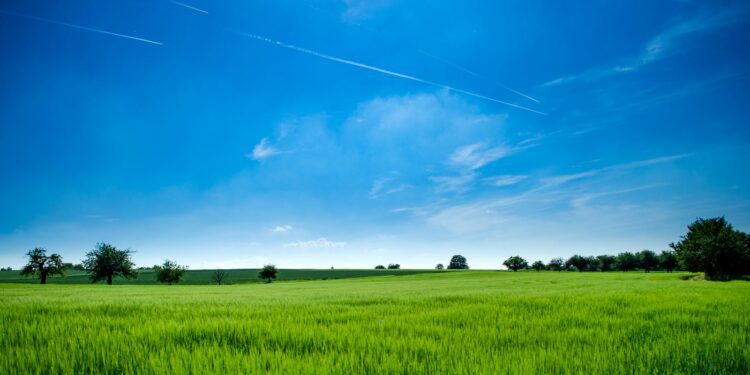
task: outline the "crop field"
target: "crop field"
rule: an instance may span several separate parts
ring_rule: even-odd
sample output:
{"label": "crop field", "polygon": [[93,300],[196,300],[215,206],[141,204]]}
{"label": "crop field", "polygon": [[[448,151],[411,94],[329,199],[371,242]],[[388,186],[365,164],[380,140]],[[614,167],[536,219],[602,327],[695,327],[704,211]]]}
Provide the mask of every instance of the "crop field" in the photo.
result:
{"label": "crop field", "polygon": [[268,373],[430,373],[496,374],[501,373],[659,373],[750,374],[750,283],[745,281],[717,282],[683,280],[687,274],[620,272],[607,273],[462,271],[391,276],[233,285],[38,285],[5,283],[0,285],[0,374],[31,373]]}
{"label": "crop field", "polygon": [[[422,273],[437,272],[433,270],[407,270],[343,269],[281,269],[278,275],[278,280],[323,280],[375,276],[392,275],[396,276]],[[226,271],[226,279],[223,283],[230,284],[263,282],[258,277],[258,269],[232,269]],[[68,270],[64,277],[55,276],[48,279],[47,283],[58,284],[91,284],[90,280],[85,271],[77,270]],[[180,283],[191,285],[212,284],[211,276],[214,270],[188,270]],[[152,269],[138,271],[140,275],[135,279],[115,278],[114,284],[140,285],[159,284]],[[0,283],[27,283],[36,284],[40,281],[35,277],[27,278],[20,276],[19,271],[0,271]],[[103,280],[98,284],[104,284]]]}

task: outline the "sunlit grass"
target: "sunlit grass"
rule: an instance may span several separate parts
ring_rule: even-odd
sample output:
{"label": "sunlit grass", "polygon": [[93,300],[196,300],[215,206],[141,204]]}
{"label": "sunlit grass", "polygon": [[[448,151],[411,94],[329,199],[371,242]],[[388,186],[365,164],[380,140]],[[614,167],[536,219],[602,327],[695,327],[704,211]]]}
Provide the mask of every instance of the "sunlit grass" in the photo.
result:
{"label": "sunlit grass", "polygon": [[355,279],[218,286],[56,285],[0,284],[2,336],[0,340],[0,373],[188,373],[379,373],[750,373],[750,283],[743,281],[724,282],[684,281],[676,274],[654,273],[556,273],[471,271]]}

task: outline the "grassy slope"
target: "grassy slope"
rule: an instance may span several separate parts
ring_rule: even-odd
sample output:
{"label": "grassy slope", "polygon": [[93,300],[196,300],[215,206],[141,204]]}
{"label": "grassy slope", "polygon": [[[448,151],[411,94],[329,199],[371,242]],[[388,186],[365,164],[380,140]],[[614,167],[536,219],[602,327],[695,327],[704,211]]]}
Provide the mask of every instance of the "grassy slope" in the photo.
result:
{"label": "grassy slope", "polygon": [[750,373],[750,283],[743,281],[724,282],[682,281],[675,275],[659,273],[555,273],[470,271],[356,279],[221,286],[0,285],[0,324],[0,373],[162,372],[233,373],[473,373]]}
{"label": "grassy slope", "polygon": [[[363,269],[280,269],[277,280],[307,280],[336,279],[358,277],[390,275],[407,275],[419,273],[437,272],[433,270],[385,270]],[[225,282],[231,284],[255,282],[262,282],[258,277],[258,269],[234,269],[225,271],[227,275]],[[49,284],[90,284],[90,280],[84,271],[68,270],[65,277],[56,276],[48,279]],[[190,285],[211,284],[211,275],[215,270],[188,270],[182,283]],[[153,270],[140,270],[138,278],[130,280],[116,277],[114,284],[140,285],[159,284],[155,278]],[[25,278],[20,276],[18,271],[0,271],[0,283],[29,283],[34,284],[40,281],[35,278]]]}

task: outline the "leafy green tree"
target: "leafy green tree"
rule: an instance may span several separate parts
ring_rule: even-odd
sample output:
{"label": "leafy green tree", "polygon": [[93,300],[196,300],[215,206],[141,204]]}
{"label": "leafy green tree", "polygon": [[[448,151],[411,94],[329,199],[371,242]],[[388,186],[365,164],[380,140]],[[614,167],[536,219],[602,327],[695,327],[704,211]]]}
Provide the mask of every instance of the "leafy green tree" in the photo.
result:
{"label": "leafy green tree", "polygon": [[503,265],[507,267],[509,269],[515,271],[513,272],[517,272],[518,269],[522,269],[527,267],[528,265],[527,261],[523,258],[519,256],[511,256],[503,262]]}
{"label": "leafy green tree", "polygon": [[531,268],[538,272],[538,271],[545,270],[546,268],[545,264],[541,261],[539,260],[532,263]]}
{"label": "leafy green tree", "polygon": [[106,279],[107,284],[111,285],[114,277],[123,277],[129,279],[137,277],[137,272],[134,268],[134,264],[131,259],[132,251],[128,249],[122,250],[117,249],[116,247],[106,243],[98,243],[94,249],[86,254],[86,258],[83,262],[84,267],[87,271],[92,282],[93,283]]}
{"label": "leafy green tree", "polygon": [[589,261],[587,258],[576,254],[569,258],[566,262],[566,266],[575,268],[577,271],[582,272],[588,270]]}
{"label": "leafy green tree", "polygon": [[675,251],[662,251],[659,257],[659,262],[660,268],[669,272],[671,272],[678,267],[678,260]]}
{"label": "leafy green tree", "polygon": [[212,281],[220,285],[223,283],[226,277],[226,272],[222,270],[217,269],[212,273],[211,277]]}
{"label": "leafy green tree", "polygon": [[680,264],[690,272],[704,272],[708,279],[723,280],[750,272],[750,248],[748,244],[748,235],[735,229],[722,217],[707,219],[699,219],[688,226],[688,233],[677,243],[669,244],[675,251]]}
{"label": "leafy green tree", "polygon": [[469,269],[468,265],[467,260],[464,256],[460,255],[454,255],[451,259],[447,268],[450,269]]}
{"label": "leafy green tree", "polygon": [[658,267],[659,261],[656,253],[650,250],[643,250],[637,254],[638,259],[641,267],[645,272],[649,272],[654,269]]}
{"label": "leafy green tree", "polygon": [[548,268],[553,271],[561,271],[563,270],[565,261],[561,258],[554,258],[548,263]]}
{"label": "leafy green tree", "polygon": [[65,267],[62,258],[59,254],[52,254],[48,257],[44,248],[38,247],[27,252],[28,262],[26,266],[22,269],[20,274],[25,277],[34,276],[38,277],[40,280],[40,284],[46,284],[47,278],[57,274],[61,276],[64,276]]}
{"label": "leafy green tree", "polygon": [[441,263],[440,263],[436,265],[435,269],[438,270],[442,270],[444,269],[444,265]]}
{"label": "leafy green tree", "polygon": [[617,266],[619,270],[623,271],[627,271],[637,269],[639,266],[639,262],[638,257],[634,254],[630,252],[623,252],[617,255]]}
{"label": "leafy green tree", "polygon": [[381,270],[386,269],[386,267],[382,265],[379,265],[375,266],[376,271],[377,270]]}
{"label": "leafy green tree", "polygon": [[615,265],[616,265],[616,257],[609,255],[600,255],[596,257],[598,261],[599,267],[599,268],[602,272],[611,271],[613,270]]}
{"label": "leafy green tree", "polygon": [[172,283],[178,283],[183,277],[185,273],[187,268],[179,265],[175,262],[166,259],[162,266],[158,265],[154,266],[155,275],[157,280],[162,283],[168,283],[168,285],[172,285]]}
{"label": "leafy green tree", "polygon": [[390,264],[386,267],[389,269],[400,269],[400,264]]}
{"label": "leafy green tree", "polygon": [[265,265],[259,272],[259,278],[266,280],[267,283],[271,283],[272,279],[276,279],[278,271],[275,265],[274,265],[268,264],[270,265]]}

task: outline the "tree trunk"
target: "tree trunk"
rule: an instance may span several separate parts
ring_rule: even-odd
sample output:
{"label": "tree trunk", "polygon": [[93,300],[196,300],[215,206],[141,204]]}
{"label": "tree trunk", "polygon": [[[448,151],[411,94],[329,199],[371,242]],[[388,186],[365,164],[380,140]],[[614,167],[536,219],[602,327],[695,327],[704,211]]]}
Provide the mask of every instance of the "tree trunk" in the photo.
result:
{"label": "tree trunk", "polygon": [[112,285],[112,275],[108,275],[107,278],[107,283],[108,285]]}
{"label": "tree trunk", "polygon": [[46,284],[47,276],[47,274],[45,273],[41,273],[40,276],[40,284]]}

